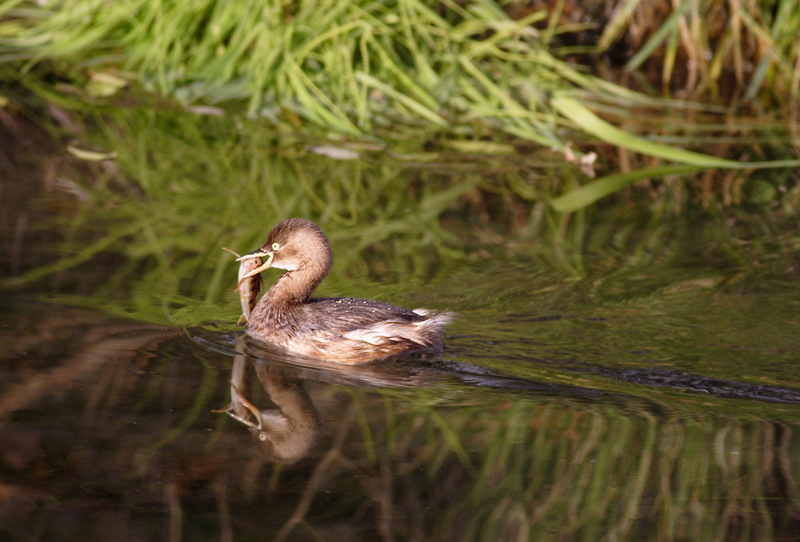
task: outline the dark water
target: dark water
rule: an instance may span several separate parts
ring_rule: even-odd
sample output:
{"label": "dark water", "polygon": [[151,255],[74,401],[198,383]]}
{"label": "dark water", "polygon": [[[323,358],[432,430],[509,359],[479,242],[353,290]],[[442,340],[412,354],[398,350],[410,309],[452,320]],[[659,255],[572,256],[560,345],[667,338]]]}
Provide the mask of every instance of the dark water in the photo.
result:
{"label": "dark water", "polygon": [[[221,243],[249,249],[269,225],[230,215],[184,218],[193,228],[180,228],[182,209],[204,205],[203,186],[188,191],[189,204],[145,191],[114,200],[87,189],[91,201],[75,211],[69,197],[15,180],[3,181],[3,278],[0,330],[3,345],[0,399],[0,540],[800,540],[800,289],[797,285],[797,220],[756,210],[735,216],[688,218],[666,213],[644,227],[637,213],[598,213],[570,230],[571,243],[543,228],[532,237],[489,222],[475,235],[469,207],[445,207],[429,218],[405,201],[383,202],[410,218],[386,220],[393,232],[370,243],[361,239],[383,223],[341,223],[307,209],[331,234],[338,262],[322,293],[376,298],[407,306],[457,311],[442,353],[390,360],[360,368],[305,361],[247,340],[236,329],[235,263],[216,253]],[[84,257],[80,251],[116,234],[124,249],[111,242]],[[285,213],[301,215],[309,197],[303,191]],[[136,213],[124,206],[137,198],[146,204]],[[436,184],[410,186],[423,195]],[[270,224],[277,211],[261,213]]]}

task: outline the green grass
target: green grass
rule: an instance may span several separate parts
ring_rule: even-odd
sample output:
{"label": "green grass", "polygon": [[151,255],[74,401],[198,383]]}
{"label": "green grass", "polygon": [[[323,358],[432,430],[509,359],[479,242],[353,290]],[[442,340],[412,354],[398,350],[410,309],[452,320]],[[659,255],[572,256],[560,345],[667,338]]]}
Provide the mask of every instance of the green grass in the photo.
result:
{"label": "green grass", "polygon": [[[705,172],[740,162],[739,169],[757,167],[742,158],[739,143],[753,128],[735,129],[736,119],[722,118],[722,112],[763,111],[768,118],[796,120],[800,91],[797,0],[737,5],[721,0],[685,2],[678,4],[620,0],[605,21],[600,10],[563,1],[551,12],[517,10],[519,6],[490,0],[452,1],[399,0],[389,3],[355,0],[336,2],[219,1],[79,0],[45,3],[11,0],[0,3],[0,80],[21,86],[51,103],[66,99],[101,102],[126,100],[125,82],[188,106],[217,105],[270,121],[280,133],[299,133],[389,144],[466,144],[490,154],[495,144],[524,141],[562,152],[569,142],[578,159],[596,144],[609,145],[597,165],[598,171],[610,174],[585,192],[566,195],[569,205],[556,199],[556,210],[576,210],[641,179],[673,178],[702,170],[702,204],[708,207],[712,185],[724,185],[726,172],[715,176]],[[579,63],[616,46],[624,39],[636,44],[625,68],[651,97],[622,88],[600,70],[593,74]],[[785,123],[781,156],[756,160],[758,167],[797,167],[797,138]],[[604,30],[595,48],[570,48],[567,44],[600,27]],[[565,8],[592,20],[578,26],[560,17]],[[633,163],[634,173],[611,153],[615,150],[642,158]],[[726,126],[732,145],[716,149],[720,125]],[[709,149],[689,163],[683,146]],[[663,91],[656,91],[651,69],[661,68]],[[693,101],[655,99],[659,96],[684,95]],[[662,136],[674,139],[660,146],[646,140]],[[624,112],[601,120],[614,107]],[[752,73],[744,59],[753,59]],[[686,163],[698,169],[679,169]]]}
{"label": "green grass", "polygon": [[584,77],[565,63],[558,61],[541,46],[539,34],[529,24],[547,17],[543,11],[514,22],[492,1],[436,4],[414,0],[386,4],[360,0],[327,3],[305,2],[291,4],[257,1],[226,3],[210,0],[189,3],[137,1],[123,3],[80,0],[42,8],[33,3],[6,2],[0,9],[8,18],[0,29],[0,59],[23,62],[26,70],[54,58],[74,63],[95,71],[114,67],[158,94],[173,96],[184,103],[243,102],[250,117],[263,116],[278,122],[296,123],[357,137],[372,135],[383,126],[431,124],[439,129],[452,130],[474,118],[486,125],[546,145],[560,145],[547,101],[548,92],[564,87],[564,80]]}

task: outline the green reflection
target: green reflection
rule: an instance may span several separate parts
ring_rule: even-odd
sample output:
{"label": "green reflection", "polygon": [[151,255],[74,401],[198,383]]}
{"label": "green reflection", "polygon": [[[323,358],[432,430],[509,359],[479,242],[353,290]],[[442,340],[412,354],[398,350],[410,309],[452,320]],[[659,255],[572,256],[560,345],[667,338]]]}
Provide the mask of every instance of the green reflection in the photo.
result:
{"label": "green reflection", "polygon": [[378,278],[388,270],[405,281],[429,274],[432,262],[464,259],[465,250],[458,237],[441,226],[441,217],[481,181],[475,170],[444,175],[434,169],[410,170],[397,161],[377,160],[381,154],[368,153],[360,160],[337,160],[315,153],[303,140],[277,139],[265,123],[241,123],[235,119],[128,109],[107,111],[83,120],[96,126],[87,140],[117,154],[117,159],[94,164],[84,183],[88,201],[68,226],[72,233],[60,250],[65,255],[9,281],[5,285],[23,284],[69,268],[82,271],[101,255],[112,255],[123,263],[102,269],[91,297],[104,301],[134,310],[137,317],[153,321],[168,316],[174,324],[184,325],[211,320],[233,320],[230,305],[220,312],[220,300],[234,297],[236,262],[220,248],[225,245],[243,253],[260,245],[272,225],[290,216],[310,217],[322,225],[336,248],[336,266],[322,290],[343,295],[349,287],[346,277],[373,271]]}
{"label": "green reflection", "polygon": [[[406,388],[363,391],[331,367],[300,373],[325,421],[318,446],[300,467],[266,465],[255,458],[243,428],[210,411],[227,403],[229,357],[202,350],[186,338],[166,341],[162,330],[132,341],[130,324],[86,323],[54,302],[48,309],[26,302],[13,320],[47,322],[38,337],[4,327],[9,388],[2,410],[19,427],[34,427],[40,418],[65,432],[32,463],[14,462],[19,485],[49,488],[57,505],[86,512],[86,485],[136,511],[154,506],[189,535],[221,531],[323,538],[346,522],[351,539],[460,540],[570,538],[745,540],[794,536],[798,505],[797,405],[723,397],[689,386],[674,375],[796,388],[798,231],[791,213],[741,214],[702,218],[674,214],[674,200],[654,198],[649,207],[614,207],[566,216],[546,214],[541,204],[548,187],[522,165],[500,173],[484,164],[424,166],[361,150],[363,161],[335,161],[308,151],[306,142],[275,138],[256,124],[162,112],[115,109],[89,119],[99,130],[85,141],[119,156],[115,161],[92,164],[81,185],[87,197],[77,213],[61,220],[60,242],[26,248],[38,265],[9,283],[60,294],[53,299],[87,305],[130,318],[188,326],[217,319],[230,329],[239,310],[233,289],[236,266],[221,244],[242,251],[259,245],[271,224],[290,215],[308,216],[321,223],[334,242],[338,262],[323,291],[441,307],[460,312],[441,360],[408,362],[417,376]],[[65,361],[27,358],[31,343],[63,348]],[[508,379],[491,390],[473,366]],[[50,526],[31,505],[32,523]],[[53,389],[68,398],[49,403]],[[363,368],[380,376],[387,368]]]}
{"label": "green reflection", "polygon": [[[340,443],[326,452],[341,458],[328,465],[322,478],[311,479],[305,489],[317,503],[334,502],[324,515],[329,519],[351,517],[357,510],[372,509],[375,524],[361,528],[382,529],[396,539],[459,540],[621,539],[753,540],[788,535],[793,527],[790,517],[800,502],[800,492],[793,482],[800,464],[792,451],[798,444],[797,426],[756,419],[732,418],[721,413],[698,415],[690,409],[636,401],[618,407],[611,402],[585,403],[568,398],[535,397],[476,390],[466,402],[456,389],[444,391],[384,392],[379,397],[352,391],[354,403],[360,411],[336,420],[336,432],[360,432],[370,453]],[[281,533],[289,538],[299,524],[322,533],[327,526],[317,506],[284,525]]]}

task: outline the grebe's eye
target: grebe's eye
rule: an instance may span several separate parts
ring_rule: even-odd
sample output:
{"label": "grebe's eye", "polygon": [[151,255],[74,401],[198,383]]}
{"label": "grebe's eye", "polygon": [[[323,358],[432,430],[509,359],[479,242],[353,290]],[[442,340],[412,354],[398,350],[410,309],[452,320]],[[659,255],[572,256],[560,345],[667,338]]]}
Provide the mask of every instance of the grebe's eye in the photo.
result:
{"label": "grebe's eye", "polygon": [[277,243],[273,243],[271,247],[273,251],[275,251],[279,250],[280,246],[280,244],[276,242]]}

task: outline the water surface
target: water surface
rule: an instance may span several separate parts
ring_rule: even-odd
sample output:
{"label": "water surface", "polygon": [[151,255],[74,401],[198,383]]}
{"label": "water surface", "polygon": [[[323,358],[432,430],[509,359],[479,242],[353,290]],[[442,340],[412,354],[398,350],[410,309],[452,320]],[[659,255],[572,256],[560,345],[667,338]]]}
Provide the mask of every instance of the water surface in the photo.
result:
{"label": "water surface", "polygon": [[[205,152],[180,129],[171,135],[183,142],[163,151],[140,135],[142,161],[138,169],[121,159],[59,172],[88,203],[42,185],[3,180],[3,297],[0,320],[3,349],[0,402],[0,538],[15,540],[104,540],[794,540],[800,530],[800,416],[798,234],[796,219],[762,209],[698,216],[614,208],[565,225],[536,221],[536,203],[524,208],[526,225],[510,228],[476,171],[400,167],[393,162],[343,162],[256,145],[246,134],[230,141],[230,127],[204,125]],[[236,325],[235,262],[218,248],[255,249],[271,224],[289,215],[314,217],[331,236],[338,263],[319,293],[377,298],[404,306],[454,310],[459,316],[448,329],[444,352],[389,360],[358,368],[300,359],[244,338]],[[123,148],[127,134],[116,124],[102,136]],[[222,180],[197,178],[198,168]]]}

